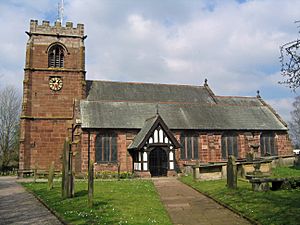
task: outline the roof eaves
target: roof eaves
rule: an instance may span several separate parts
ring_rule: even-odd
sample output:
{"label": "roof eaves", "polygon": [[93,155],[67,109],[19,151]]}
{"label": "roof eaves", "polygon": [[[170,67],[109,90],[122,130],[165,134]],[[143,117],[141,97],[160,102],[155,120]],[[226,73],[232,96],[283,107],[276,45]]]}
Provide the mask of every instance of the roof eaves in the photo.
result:
{"label": "roof eaves", "polygon": [[258,100],[271,111],[278,120],[287,128],[288,126],[287,124],[275,110],[260,97],[257,97]]}

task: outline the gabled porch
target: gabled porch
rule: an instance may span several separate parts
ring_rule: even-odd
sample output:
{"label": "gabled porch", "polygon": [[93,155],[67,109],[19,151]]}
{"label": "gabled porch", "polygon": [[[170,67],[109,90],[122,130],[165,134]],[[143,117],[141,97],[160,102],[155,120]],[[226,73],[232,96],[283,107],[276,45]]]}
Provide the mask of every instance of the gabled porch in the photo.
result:
{"label": "gabled porch", "polygon": [[133,160],[133,172],[143,177],[147,177],[168,176],[176,175],[176,164],[175,153],[176,149],[180,148],[180,144],[169,129],[168,127],[159,114],[146,120],[144,126],[136,136],[133,141],[128,148],[128,150],[132,156]]}

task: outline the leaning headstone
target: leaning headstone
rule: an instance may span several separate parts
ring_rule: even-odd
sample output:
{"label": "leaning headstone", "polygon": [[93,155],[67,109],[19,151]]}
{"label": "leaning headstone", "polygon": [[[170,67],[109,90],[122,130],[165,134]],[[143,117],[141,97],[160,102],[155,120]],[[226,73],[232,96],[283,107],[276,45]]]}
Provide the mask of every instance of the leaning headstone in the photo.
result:
{"label": "leaning headstone", "polygon": [[51,190],[53,187],[54,171],[54,163],[55,163],[53,160],[52,162],[49,169],[48,180],[48,190]]}
{"label": "leaning headstone", "polygon": [[233,155],[231,155],[228,157],[227,168],[227,187],[231,189],[236,189],[237,187],[237,168],[235,158]]}
{"label": "leaning headstone", "polygon": [[94,163],[92,159],[89,163],[88,178],[88,207],[93,207],[93,203],[94,187]]}

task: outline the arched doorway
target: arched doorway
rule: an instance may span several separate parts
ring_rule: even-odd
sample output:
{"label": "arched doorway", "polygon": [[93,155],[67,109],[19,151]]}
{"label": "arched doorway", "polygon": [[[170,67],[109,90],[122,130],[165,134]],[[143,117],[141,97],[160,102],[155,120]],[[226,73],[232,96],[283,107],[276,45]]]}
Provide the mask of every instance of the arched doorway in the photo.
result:
{"label": "arched doorway", "polygon": [[149,168],[151,176],[167,176],[168,164],[167,155],[165,151],[161,148],[156,148],[150,152],[149,159]]}

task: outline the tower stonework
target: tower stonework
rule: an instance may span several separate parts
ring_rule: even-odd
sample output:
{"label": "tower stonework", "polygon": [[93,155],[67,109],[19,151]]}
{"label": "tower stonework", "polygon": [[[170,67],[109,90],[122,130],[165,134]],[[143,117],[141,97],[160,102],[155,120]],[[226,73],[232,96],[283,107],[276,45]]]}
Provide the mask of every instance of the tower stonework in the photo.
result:
{"label": "tower stonework", "polygon": [[85,53],[84,40],[86,37],[84,34],[84,24],[79,24],[75,28],[71,22],[67,22],[64,28],[59,21],[52,26],[47,21],[43,21],[41,25],[35,20],[30,20],[30,31],[26,32],[29,37],[26,48],[26,58],[24,71],[23,92],[23,101],[22,105],[19,162],[20,175],[25,170],[36,168],[41,169],[48,169],[52,161],[55,161],[55,168],[60,168],[60,158],[64,141],[66,137],[71,137],[74,120],[74,101],[85,98],[85,88],[86,84],[85,79]]}

